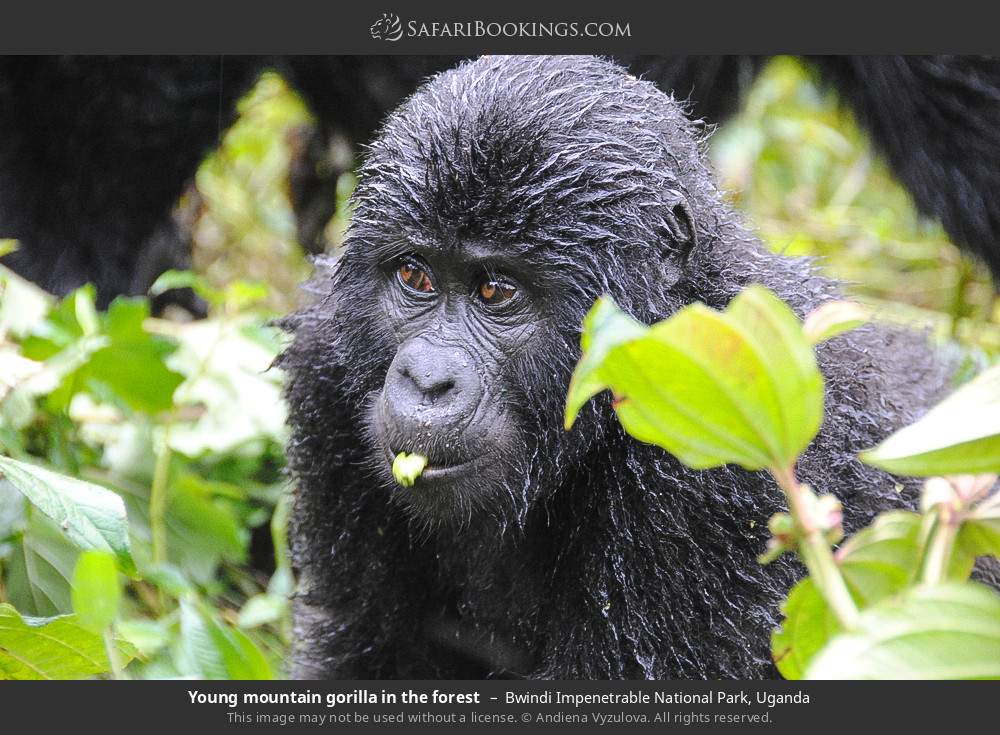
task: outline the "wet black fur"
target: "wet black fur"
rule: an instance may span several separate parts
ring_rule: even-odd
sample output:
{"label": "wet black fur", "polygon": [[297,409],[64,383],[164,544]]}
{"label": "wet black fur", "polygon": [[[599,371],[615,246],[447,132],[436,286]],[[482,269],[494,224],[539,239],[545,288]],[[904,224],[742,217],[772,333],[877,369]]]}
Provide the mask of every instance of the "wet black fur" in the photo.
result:
{"label": "wet black fur", "polygon": [[[292,434],[288,449],[296,488],[292,538],[301,587],[296,604],[294,675],[306,677],[413,677],[516,676],[574,678],[762,677],[773,674],[767,637],[778,619],[778,603],[802,569],[786,559],[762,568],[754,558],[765,548],[767,518],[782,507],[780,493],[767,476],[730,467],[708,472],[690,471],[658,448],[638,443],[623,433],[604,394],[587,407],[571,433],[562,431],[561,418],[569,376],[577,358],[580,321],[598,294],[609,293],[637,318],[650,323],[697,299],[721,309],[748,283],[767,284],[801,314],[838,294],[837,285],[817,275],[808,261],[773,256],[750,235],[716,189],[702,154],[703,133],[666,94],[610,63],[587,57],[489,57],[438,76],[393,114],[366,159],[347,248],[338,262],[324,262],[311,286],[315,303],[286,320],[295,340],[283,357]],[[506,399],[516,416],[523,451],[495,471],[515,480],[459,524],[413,516],[398,500],[407,491],[381,481],[371,467],[363,408],[381,386],[396,346],[378,315],[374,251],[397,238],[484,239],[533,257],[545,294],[544,336],[511,362],[503,376]],[[919,415],[946,387],[945,371],[933,362],[919,337],[869,326],[827,342],[818,351],[828,387],[825,426],[798,468],[802,478],[844,500],[848,529],[867,522],[876,511],[912,500],[912,487],[899,496],[894,479],[858,464],[853,455]],[[693,247],[670,228],[668,204],[680,195],[689,204],[697,236]]]}

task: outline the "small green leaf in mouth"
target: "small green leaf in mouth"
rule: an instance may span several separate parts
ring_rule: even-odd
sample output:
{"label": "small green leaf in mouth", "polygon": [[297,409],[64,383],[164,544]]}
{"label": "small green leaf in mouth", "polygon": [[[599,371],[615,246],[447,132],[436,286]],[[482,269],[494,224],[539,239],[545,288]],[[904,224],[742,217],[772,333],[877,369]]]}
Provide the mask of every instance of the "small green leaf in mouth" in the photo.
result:
{"label": "small green leaf in mouth", "polygon": [[398,484],[403,487],[412,487],[416,480],[426,468],[428,460],[426,456],[416,453],[409,454],[405,452],[400,452],[393,461],[392,470],[395,479]]}

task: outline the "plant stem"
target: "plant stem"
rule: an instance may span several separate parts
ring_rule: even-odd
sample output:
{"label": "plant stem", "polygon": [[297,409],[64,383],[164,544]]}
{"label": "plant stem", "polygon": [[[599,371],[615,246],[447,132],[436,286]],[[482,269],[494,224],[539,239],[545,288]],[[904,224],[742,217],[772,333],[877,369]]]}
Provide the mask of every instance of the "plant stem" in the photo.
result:
{"label": "plant stem", "polygon": [[828,544],[810,511],[805,494],[809,491],[796,480],[792,466],[779,470],[772,470],[772,474],[785,494],[789,504],[789,510],[800,531],[798,551],[815,584],[843,628],[850,629],[857,623],[858,611]]}
{"label": "plant stem", "polygon": [[171,453],[169,442],[170,436],[171,423],[167,422],[163,428],[162,441],[157,453],[150,495],[150,522],[152,537],[153,564],[158,565],[163,564],[167,558],[167,545],[165,516],[167,503],[169,472]]}
{"label": "plant stem", "polygon": [[[167,561],[167,546],[165,516],[166,512],[170,460],[171,456],[170,443],[171,426],[177,417],[177,407],[183,405],[185,396],[182,385],[175,393],[173,401],[174,406],[163,425],[162,444],[157,454],[150,498],[150,522],[152,534],[153,556],[153,564],[161,564]],[[226,322],[221,322],[213,342],[195,370],[184,385],[191,386],[205,375],[214,353],[226,333],[225,328]]]}
{"label": "plant stem", "polygon": [[110,626],[103,631],[103,638],[106,651],[111,667],[114,680],[122,680],[126,678],[123,671],[117,648],[115,646]]}
{"label": "plant stem", "polygon": [[957,515],[952,508],[943,505],[938,507],[934,525],[931,531],[921,570],[921,582],[928,584],[939,584],[945,579],[951,558],[951,554],[958,528]]}

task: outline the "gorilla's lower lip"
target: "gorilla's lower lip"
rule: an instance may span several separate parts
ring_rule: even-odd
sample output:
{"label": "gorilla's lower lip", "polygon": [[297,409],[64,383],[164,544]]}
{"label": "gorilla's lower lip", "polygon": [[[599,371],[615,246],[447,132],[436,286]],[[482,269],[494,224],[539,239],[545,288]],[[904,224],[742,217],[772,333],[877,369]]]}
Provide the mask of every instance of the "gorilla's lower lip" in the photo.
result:
{"label": "gorilla's lower lip", "polygon": [[[458,476],[469,472],[479,462],[479,457],[448,465],[434,464],[429,463],[418,477],[417,482],[425,481],[429,482],[453,479]],[[387,447],[384,447],[386,458],[390,468],[398,452],[394,452]]]}

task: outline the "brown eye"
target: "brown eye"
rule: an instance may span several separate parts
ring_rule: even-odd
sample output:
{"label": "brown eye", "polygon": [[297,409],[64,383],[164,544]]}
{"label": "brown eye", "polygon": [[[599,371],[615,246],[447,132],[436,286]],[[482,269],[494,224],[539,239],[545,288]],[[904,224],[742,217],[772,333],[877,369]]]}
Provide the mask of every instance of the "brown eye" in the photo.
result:
{"label": "brown eye", "polygon": [[516,287],[511,283],[502,280],[494,279],[487,279],[480,283],[477,289],[476,294],[480,301],[491,306],[499,305],[510,300],[516,293]]}
{"label": "brown eye", "polygon": [[401,284],[415,291],[425,293],[430,293],[434,291],[434,287],[428,274],[420,264],[412,261],[406,261],[401,264],[397,270],[397,277]]}

